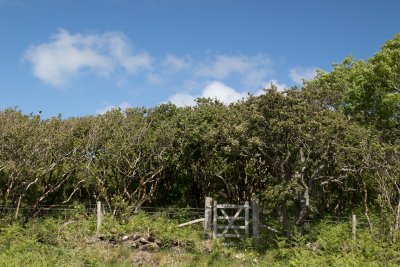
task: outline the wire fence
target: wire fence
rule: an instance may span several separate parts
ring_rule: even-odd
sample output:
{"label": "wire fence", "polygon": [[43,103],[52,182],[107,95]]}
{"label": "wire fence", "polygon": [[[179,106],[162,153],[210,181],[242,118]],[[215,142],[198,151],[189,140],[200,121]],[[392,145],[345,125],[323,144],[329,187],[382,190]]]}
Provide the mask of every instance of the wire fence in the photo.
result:
{"label": "wire fence", "polygon": [[[28,220],[33,217],[50,217],[68,220],[75,218],[87,218],[95,216],[97,212],[97,205],[93,203],[82,205],[60,205],[38,206],[34,208],[22,206],[18,208],[11,206],[0,205],[0,219],[9,218],[12,220]],[[177,223],[184,223],[193,220],[204,218],[205,208],[177,207],[156,207],[144,206],[137,210],[127,208],[120,210],[110,209],[107,205],[102,205],[102,214],[112,216],[118,218],[121,214],[131,216],[139,213],[143,213],[152,216],[164,216],[171,220],[173,220]],[[330,215],[306,220],[301,230],[298,227],[297,230],[306,233],[311,231],[320,223],[335,225],[347,225],[349,230],[349,234],[352,234],[352,221],[351,216],[333,216]],[[379,227],[380,222],[378,218],[372,218],[368,219],[364,214],[358,214],[356,224],[357,231],[369,231],[374,237],[381,238],[388,238],[388,233],[383,231],[383,227]],[[264,215],[260,219],[263,231],[278,235],[283,235],[282,223],[277,219],[273,219]]]}
{"label": "wire fence", "polygon": [[[0,205],[0,218],[10,217],[16,219],[20,218],[43,217],[49,216],[51,217],[67,219],[79,216],[87,217],[94,216],[97,212],[97,204],[88,204],[86,205],[54,205],[48,206],[26,207],[22,206],[18,208],[17,207]],[[154,207],[144,206],[137,209],[130,208],[118,209],[112,209],[102,204],[101,210],[103,215],[109,215],[117,217],[124,215],[133,216],[139,213],[143,213],[149,215],[159,215],[167,217],[169,219],[179,222],[183,222],[186,220],[192,220],[204,217],[204,208],[192,208],[188,207],[184,208],[176,207]]]}
{"label": "wire fence", "polygon": [[[0,217],[11,216],[15,216],[17,212],[17,217],[42,217],[47,216],[64,217],[80,215],[89,216],[96,214],[97,210],[97,205],[92,203],[84,205],[43,205],[35,207],[29,207],[23,206],[19,207],[0,205]],[[117,216],[121,213],[128,215],[134,215],[138,213],[144,213],[150,215],[164,215],[171,219],[197,219],[204,216],[205,208],[177,207],[157,207],[143,206],[136,210],[132,208],[116,209],[112,209],[105,205],[102,205],[102,213],[105,215],[109,214]],[[311,225],[323,220],[327,224],[351,223],[351,216],[332,216],[328,215],[320,218],[305,220],[305,225]],[[369,223],[367,217],[364,215],[357,215],[357,226],[362,227],[369,227]],[[261,216],[261,221],[267,224],[271,221],[270,218],[264,215],[265,216]]]}

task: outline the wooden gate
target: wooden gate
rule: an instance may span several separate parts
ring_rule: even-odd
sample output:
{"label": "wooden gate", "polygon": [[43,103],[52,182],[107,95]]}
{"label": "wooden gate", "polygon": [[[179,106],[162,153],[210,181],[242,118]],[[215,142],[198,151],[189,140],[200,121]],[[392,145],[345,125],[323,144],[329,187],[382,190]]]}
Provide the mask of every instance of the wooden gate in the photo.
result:
{"label": "wooden gate", "polygon": [[250,206],[247,200],[244,205],[222,204],[218,204],[214,200],[213,211],[213,236],[217,238],[241,238],[249,236],[249,214]]}
{"label": "wooden gate", "polygon": [[[245,238],[250,236],[249,225],[252,224],[252,235],[255,249],[259,247],[260,225],[259,213],[260,211],[257,198],[253,198],[250,206],[247,200],[244,205],[223,204],[219,204],[210,197],[206,197],[205,202],[204,231],[206,239],[217,238]],[[252,212],[251,221],[250,218],[250,208]]]}

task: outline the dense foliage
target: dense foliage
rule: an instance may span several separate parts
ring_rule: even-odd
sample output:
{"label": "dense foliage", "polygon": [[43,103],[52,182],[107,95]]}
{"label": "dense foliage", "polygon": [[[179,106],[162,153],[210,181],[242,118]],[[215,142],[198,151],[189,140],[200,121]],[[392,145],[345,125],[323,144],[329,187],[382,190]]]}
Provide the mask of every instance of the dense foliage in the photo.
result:
{"label": "dense foliage", "polygon": [[259,96],[252,96],[240,102],[228,106],[211,99],[199,99],[195,107],[179,108],[172,104],[163,104],[154,108],[130,108],[126,110],[113,110],[102,115],[64,119],[57,117],[43,119],[36,115],[24,115],[16,109],[0,110],[0,177],[1,205],[17,207],[16,217],[20,206],[29,206],[31,211],[26,217],[34,216],[44,206],[74,202],[91,203],[101,199],[115,212],[128,206],[138,210],[143,205],[203,206],[204,196],[212,196],[220,201],[239,202],[250,199],[254,193],[262,200],[264,213],[281,224],[282,230],[289,236],[297,226],[302,227],[305,221],[317,219],[327,215],[343,215],[355,210],[361,211],[369,218],[371,213],[380,215],[385,230],[394,239],[399,229],[400,208],[400,33],[386,43],[381,51],[365,62],[348,58],[339,64],[335,64],[331,72],[321,72],[301,89],[293,88],[281,93],[273,86]]}

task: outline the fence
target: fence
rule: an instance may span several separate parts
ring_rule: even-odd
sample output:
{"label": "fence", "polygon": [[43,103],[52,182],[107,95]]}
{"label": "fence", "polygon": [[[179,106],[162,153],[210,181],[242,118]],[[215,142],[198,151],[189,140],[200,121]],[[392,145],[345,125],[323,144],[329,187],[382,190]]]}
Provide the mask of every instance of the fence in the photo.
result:
{"label": "fence", "polygon": [[[243,205],[235,205],[231,206],[217,203],[210,198],[206,198],[205,207],[201,208],[150,207],[142,207],[137,211],[150,215],[161,214],[166,217],[177,222],[182,227],[196,223],[204,223],[204,228],[205,238],[222,237],[253,237],[255,247],[259,247],[261,232],[273,233],[279,235],[283,234],[279,227],[272,227],[269,218],[260,217],[258,205],[252,205],[248,202]],[[15,218],[17,208],[15,207],[0,205],[0,218],[4,218],[8,217],[13,220],[27,218],[32,215],[39,217],[51,216],[64,219],[68,219],[74,216],[97,216],[97,229],[101,228],[102,215],[111,214],[114,212],[104,205],[100,205],[97,203],[90,203],[85,205],[63,205],[39,206],[34,209],[30,207],[22,207],[18,208],[18,217]],[[305,225],[306,231],[311,229],[315,223],[321,220],[328,224],[342,224],[344,223],[349,225],[349,232],[354,240],[357,239],[358,230],[370,229],[369,219],[364,215],[354,215],[350,217],[330,216],[325,216],[318,219],[306,220]],[[374,229],[373,236],[379,238],[387,238],[387,233],[382,232],[381,228],[374,224]],[[134,215],[135,211],[131,211],[129,215]],[[237,231],[245,231],[242,235]],[[228,224],[219,224],[224,221]],[[218,212],[213,212],[215,207]],[[242,209],[237,215],[238,209]],[[232,211],[227,211],[227,209],[232,209]],[[253,200],[252,204],[257,202]],[[214,202],[217,205],[213,206]],[[242,224],[237,222],[243,222]]]}
{"label": "fence", "polygon": [[[31,207],[26,207],[22,206],[17,209],[16,207],[0,205],[0,218],[4,218],[7,217],[14,220],[17,220],[30,217],[34,215],[34,217],[43,217],[50,216],[58,218],[67,219],[76,215],[83,216],[96,216],[100,211],[102,215],[116,215],[115,211],[102,204],[99,209],[97,202],[83,205],[61,205],[39,206],[34,209]],[[132,210],[127,212],[123,211],[125,215],[133,215],[142,212],[149,215],[161,214],[169,219],[177,221],[179,223],[194,219],[200,218],[204,216],[204,208],[191,208],[161,207],[151,207],[143,206],[136,212]],[[16,215],[18,209],[18,214]]]}

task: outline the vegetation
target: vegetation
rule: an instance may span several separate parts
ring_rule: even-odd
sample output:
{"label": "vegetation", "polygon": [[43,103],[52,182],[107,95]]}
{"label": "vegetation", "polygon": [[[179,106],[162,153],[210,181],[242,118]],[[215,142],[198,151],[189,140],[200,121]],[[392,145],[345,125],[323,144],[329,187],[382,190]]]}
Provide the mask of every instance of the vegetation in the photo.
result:
{"label": "vegetation", "polygon": [[[179,108],[172,104],[163,104],[154,108],[130,108],[126,110],[112,110],[103,115],[64,119],[60,116],[43,119],[38,115],[25,115],[13,108],[0,111],[0,175],[1,205],[15,207],[15,219],[23,216],[26,228],[13,225],[1,229],[1,260],[8,261],[8,256],[26,250],[47,257],[46,262],[74,265],[69,256],[78,250],[82,261],[101,256],[74,242],[71,248],[61,249],[52,245],[39,243],[36,235],[26,235],[32,219],[45,207],[70,203],[91,204],[100,199],[116,214],[127,208],[139,210],[142,205],[203,207],[204,196],[211,196],[221,202],[239,203],[249,199],[254,193],[261,200],[263,216],[289,240],[296,238],[299,231],[305,234],[305,221],[317,224],[326,216],[347,216],[353,212],[366,214],[370,235],[378,228],[387,239],[374,245],[365,234],[357,247],[349,246],[347,237],[331,243],[326,236],[341,236],[342,227],[322,227],[317,237],[322,248],[316,251],[308,249],[307,244],[275,251],[284,262],[299,266],[306,257],[316,264],[323,263],[363,264],[368,261],[379,264],[386,258],[393,264],[398,264],[395,248],[399,233],[400,205],[400,33],[391,40],[387,41],[379,52],[366,61],[347,58],[341,63],[334,64],[331,72],[319,71],[315,79],[305,82],[303,89],[292,88],[280,93],[274,85],[259,96],[252,96],[230,106],[211,99],[199,99],[195,107]],[[41,257],[24,254],[21,259],[41,261]],[[90,221],[84,220],[82,229],[93,230]],[[22,213],[19,207],[29,207],[29,212]],[[316,256],[331,252],[328,256],[320,259]],[[53,226],[58,222],[45,221]],[[53,242],[61,242],[58,236]]]}
{"label": "vegetation", "polygon": [[[245,240],[240,248],[227,248],[216,242],[212,243],[202,240],[202,231],[198,228],[193,228],[178,229],[176,222],[170,222],[163,216],[150,217],[141,213],[128,219],[124,223],[106,218],[102,233],[107,236],[121,237],[126,234],[136,232],[145,232],[160,238],[162,246],[160,251],[151,253],[132,249],[122,243],[114,244],[107,242],[99,242],[95,236],[95,222],[94,218],[81,216],[72,217],[67,221],[48,217],[44,219],[38,218],[31,220],[24,228],[17,224],[1,224],[0,231],[0,266],[155,266],[287,266],[398,266],[400,262],[400,247],[378,238],[373,240],[367,230],[359,231],[357,242],[352,241],[348,223],[329,224],[321,223],[314,226],[311,232],[305,235],[290,239],[281,237],[268,244],[268,250],[261,253],[253,250]],[[177,240],[182,242],[180,246],[173,245]]]}

